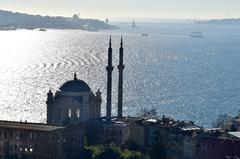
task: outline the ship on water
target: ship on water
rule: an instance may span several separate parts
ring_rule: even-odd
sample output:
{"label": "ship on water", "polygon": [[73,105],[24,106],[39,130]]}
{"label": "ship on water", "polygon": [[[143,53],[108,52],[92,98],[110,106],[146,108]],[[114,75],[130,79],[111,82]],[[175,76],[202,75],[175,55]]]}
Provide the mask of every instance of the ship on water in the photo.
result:
{"label": "ship on water", "polygon": [[6,31],[17,30],[17,28],[15,27],[10,26],[12,27],[1,27],[0,30],[2,31]]}
{"label": "ship on water", "polygon": [[192,32],[190,36],[192,38],[203,38],[203,33],[201,32]]}
{"label": "ship on water", "polygon": [[44,28],[40,28],[39,31],[46,31],[48,30]]}
{"label": "ship on water", "polygon": [[149,34],[147,33],[142,33],[142,36],[145,37],[149,36]]}
{"label": "ship on water", "polygon": [[34,27],[26,27],[23,29],[30,30],[34,30]]}

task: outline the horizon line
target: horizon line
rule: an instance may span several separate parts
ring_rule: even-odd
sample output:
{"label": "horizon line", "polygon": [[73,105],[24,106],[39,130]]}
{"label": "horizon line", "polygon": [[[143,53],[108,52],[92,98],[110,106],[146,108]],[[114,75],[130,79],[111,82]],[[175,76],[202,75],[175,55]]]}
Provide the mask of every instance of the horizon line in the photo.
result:
{"label": "horizon line", "polygon": [[[160,18],[154,17],[155,18],[147,17],[135,17],[131,18],[127,17],[105,17],[107,18],[100,17],[87,16],[83,17],[79,17],[82,19],[96,19],[104,21],[107,19],[111,20],[113,22],[130,22],[134,21],[143,22],[150,22],[169,21],[192,21],[196,20],[197,21],[212,20],[216,20],[233,19],[240,19],[240,16],[228,17],[223,17],[225,16],[219,17],[158,17]],[[76,12],[71,15],[67,14],[58,15],[60,14],[44,14],[32,12],[19,11],[7,10],[0,8],[0,11],[4,11],[16,13],[32,15],[36,16],[39,15],[43,17],[47,16],[54,17],[62,17],[71,18],[73,15],[79,13],[77,12]]]}

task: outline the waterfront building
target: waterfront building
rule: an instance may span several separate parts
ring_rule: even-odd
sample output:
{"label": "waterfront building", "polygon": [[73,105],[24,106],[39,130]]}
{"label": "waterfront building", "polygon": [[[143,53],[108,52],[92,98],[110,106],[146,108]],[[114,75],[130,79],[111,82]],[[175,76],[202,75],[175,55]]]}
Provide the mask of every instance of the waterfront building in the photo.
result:
{"label": "waterfront building", "polygon": [[146,151],[150,152],[152,148],[156,146],[160,146],[166,153],[167,159],[195,159],[196,157],[198,142],[198,137],[202,130],[202,128],[198,127],[192,122],[184,122],[176,121],[172,119],[164,117],[160,120],[154,119],[146,119],[142,118],[130,125],[130,143]]}
{"label": "waterfront building", "polygon": [[182,155],[184,159],[195,159],[197,154],[198,143],[198,139],[200,131],[198,130],[187,130],[183,135],[183,155]]}
{"label": "waterfront building", "polygon": [[54,151],[58,150],[60,154],[56,154],[59,157],[58,155],[62,155],[62,153],[59,143],[57,146],[53,146],[53,144],[58,143],[57,139],[63,132],[64,127],[50,126],[49,126],[42,124],[31,124],[23,122],[15,122],[1,121],[0,124],[0,158],[9,158],[12,156],[22,156],[27,155],[33,158],[39,159],[44,158],[51,158],[51,156],[55,155]]}
{"label": "waterfront building", "polygon": [[16,122],[4,121],[0,121],[0,158],[8,159],[9,158],[17,158],[26,157],[34,159],[55,159],[70,158],[79,157],[80,153],[80,149],[82,146],[82,140],[83,133],[82,128],[79,124],[73,127],[71,126],[62,127],[64,126],[54,126],[43,124],[38,123]]}
{"label": "waterfront building", "polygon": [[144,148],[145,144],[145,128],[143,124],[143,120],[145,119],[141,118],[140,119],[132,124],[130,128],[130,133],[131,131],[130,136],[129,143],[132,145],[142,148]]}
{"label": "waterfront building", "polygon": [[240,112],[239,115],[237,117],[233,118],[233,130],[238,131],[240,131]]}
{"label": "waterfront building", "polygon": [[202,134],[199,140],[199,145],[198,150],[197,159],[225,159],[232,156],[240,156],[240,137],[238,132],[231,133],[227,133],[227,134],[223,132],[215,130],[210,132],[209,131]]}

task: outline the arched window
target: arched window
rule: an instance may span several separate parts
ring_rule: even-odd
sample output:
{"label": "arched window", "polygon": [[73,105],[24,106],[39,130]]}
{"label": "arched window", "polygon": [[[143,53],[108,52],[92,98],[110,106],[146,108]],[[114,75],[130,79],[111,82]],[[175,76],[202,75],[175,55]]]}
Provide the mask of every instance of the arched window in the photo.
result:
{"label": "arched window", "polygon": [[77,118],[80,118],[80,109],[77,109],[76,114]]}
{"label": "arched window", "polygon": [[72,112],[70,108],[68,111],[68,117],[71,118],[72,116]]}

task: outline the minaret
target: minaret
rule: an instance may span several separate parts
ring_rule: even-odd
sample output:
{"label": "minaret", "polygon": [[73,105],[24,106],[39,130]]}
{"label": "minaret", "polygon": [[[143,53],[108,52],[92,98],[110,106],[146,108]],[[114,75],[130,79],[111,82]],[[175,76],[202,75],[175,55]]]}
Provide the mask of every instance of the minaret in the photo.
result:
{"label": "minaret", "polygon": [[53,94],[51,90],[49,90],[49,92],[47,94],[47,102],[46,100],[47,108],[47,124],[52,124],[53,118]]}
{"label": "minaret", "polygon": [[111,109],[112,103],[111,105],[112,99],[111,100],[112,96],[112,73],[113,69],[112,62],[112,53],[111,40],[111,36],[110,38],[109,44],[108,55],[108,67],[107,65],[106,69],[108,73],[107,78],[107,109],[106,116],[107,120],[111,120]]}
{"label": "minaret", "polygon": [[125,67],[123,64],[123,40],[121,37],[121,40],[119,52],[119,63],[118,68],[119,72],[119,76],[118,91],[118,118],[122,118],[123,116],[123,110],[122,112],[123,106],[122,108],[123,102],[123,71]]}
{"label": "minaret", "polygon": [[101,107],[102,99],[100,90],[98,88],[98,91],[96,93],[96,106],[97,104],[96,111],[96,118],[100,118],[101,116]]}

